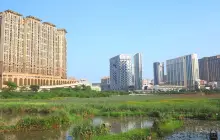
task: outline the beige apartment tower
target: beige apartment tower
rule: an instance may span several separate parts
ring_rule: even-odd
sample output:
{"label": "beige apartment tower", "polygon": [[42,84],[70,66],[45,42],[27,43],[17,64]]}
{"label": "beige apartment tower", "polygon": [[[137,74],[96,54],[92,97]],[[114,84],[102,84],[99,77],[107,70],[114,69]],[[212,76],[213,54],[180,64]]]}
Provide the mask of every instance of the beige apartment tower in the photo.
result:
{"label": "beige apartment tower", "polygon": [[9,10],[0,13],[0,90],[4,85],[4,81],[11,81],[16,82],[18,86],[33,85],[55,85],[73,83],[75,80],[67,80],[67,69],[66,65],[67,61],[67,46],[65,34],[67,33],[65,29],[57,29],[56,26],[48,22],[41,22],[41,20],[35,17],[31,16],[24,17],[20,14],[16,12]]}

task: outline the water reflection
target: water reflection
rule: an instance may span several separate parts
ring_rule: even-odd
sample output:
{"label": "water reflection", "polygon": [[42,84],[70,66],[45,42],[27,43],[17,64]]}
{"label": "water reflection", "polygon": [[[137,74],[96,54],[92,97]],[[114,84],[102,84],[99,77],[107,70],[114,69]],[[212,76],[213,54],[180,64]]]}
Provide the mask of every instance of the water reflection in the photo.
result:
{"label": "water reflection", "polygon": [[66,131],[58,130],[53,130],[49,131],[36,131],[22,132],[10,133],[0,134],[0,140],[65,140],[66,136]]}
{"label": "water reflection", "polygon": [[[0,134],[0,140],[74,140],[74,139],[70,134],[68,130],[71,130],[71,128],[67,128],[66,130],[60,130],[40,131],[34,131],[11,133]],[[151,127],[153,123],[152,121],[149,121],[145,118],[134,118],[136,117],[130,118],[132,117],[126,118],[112,118],[100,117],[96,117],[92,120],[92,124],[96,126],[100,125],[103,123],[107,123],[111,124],[111,133],[115,133],[126,132],[130,130],[138,128],[142,128]],[[16,121],[12,119],[18,119],[16,115],[15,117],[10,120],[10,122],[14,122]],[[74,127],[74,126],[75,125],[71,126]]]}
{"label": "water reflection", "polygon": [[153,121],[148,120],[145,118],[130,117],[122,118],[113,118],[101,117],[97,117],[93,119],[93,125],[97,126],[98,125],[102,124],[103,123],[107,123],[111,124],[111,133],[115,133],[126,132],[133,129],[140,128],[148,128],[152,127],[153,123]]}
{"label": "water reflection", "polygon": [[190,120],[186,120],[185,123],[184,127],[180,129],[180,130],[176,132],[172,135],[168,137],[164,138],[167,140],[200,140],[205,140],[209,139],[209,133],[211,130],[215,130],[217,131],[219,136],[217,137],[220,137],[220,122],[214,121],[208,121]]}
{"label": "water reflection", "polygon": [[24,113],[17,114],[19,113],[8,113],[0,112],[0,120],[4,120],[4,122],[8,125],[14,125],[21,119],[27,116],[42,117],[46,116],[47,114],[34,113],[30,114]]}

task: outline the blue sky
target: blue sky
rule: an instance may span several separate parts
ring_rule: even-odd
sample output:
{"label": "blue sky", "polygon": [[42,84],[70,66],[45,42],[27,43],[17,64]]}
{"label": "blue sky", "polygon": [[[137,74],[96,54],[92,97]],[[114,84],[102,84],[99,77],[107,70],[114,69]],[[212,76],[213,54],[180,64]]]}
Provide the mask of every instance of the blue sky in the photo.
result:
{"label": "blue sky", "polygon": [[38,17],[44,21],[50,22],[56,25],[60,28],[65,28],[68,32],[67,36],[68,46],[68,75],[78,78],[85,78],[92,82],[99,82],[101,77],[109,75],[109,58],[122,53],[133,55],[138,52],[143,53],[143,60],[144,78],[153,78],[153,62],[158,61],[164,61],[171,58],[192,53],[197,53],[199,58],[207,56],[220,54],[220,0],[61,0],[2,0],[0,3],[0,12],[9,9],[19,12],[25,16],[31,15]]}

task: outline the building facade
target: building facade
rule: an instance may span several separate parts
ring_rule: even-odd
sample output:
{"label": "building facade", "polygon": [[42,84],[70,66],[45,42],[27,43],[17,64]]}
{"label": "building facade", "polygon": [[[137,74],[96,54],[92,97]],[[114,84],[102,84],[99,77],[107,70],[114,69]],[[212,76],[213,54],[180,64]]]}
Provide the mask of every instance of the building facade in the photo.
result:
{"label": "building facade", "polygon": [[132,85],[132,63],[131,58],[130,56],[125,54],[121,54],[121,55],[116,56],[110,59],[110,86],[111,90],[127,90],[130,88],[128,87]]}
{"label": "building facade", "polygon": [[138,53],[134,55],[134,85],[136,90],[141,90],[142,88],[142,55],[139,53]]}
{"label": "building facade", "polygon": [[153,64],[154,78],[154,85],[159,85],[163,83],[164,81],[164,63],[156,62]]}
{"label": "building facade", "polygon": [[220,55],[216,55],[218,56],[205,57],[201,59],[199,59],[199,73],[200,79],[210,82],[216,81],[220,81]]}
{"label": "building facade", "polygon": [[184,56],[169,60],[166,61],[167,73],[167,81],[169,85],[176,85],[183,86],[190,89],[194,89],[195,87],[195,83],[199,78],[199,70],[198,59],[197,54],[192,54]]}
{"label": "building facade", "polygon": [[110,90],[110,77],[103,77],[101,80],[101,89],[102,91],[106,91]]}
{"label": "building facade", "polygon": [[0,77],[0,89],[4,86],[4,81],[11,81],[15,82],[18,86],[33,85],[55,85],[67,83],[73,83],[73,80],[67,80],[67,72],[66,65],[67,61],[66,56],[67,46],[65,34],[67,33],[65,29],[57,29],[56,26],[48,22],[41,22],[41,20],[35,17],[31,16],[24,17],[20,14],[16,12],[9,10],[5,11],[0,13]]}

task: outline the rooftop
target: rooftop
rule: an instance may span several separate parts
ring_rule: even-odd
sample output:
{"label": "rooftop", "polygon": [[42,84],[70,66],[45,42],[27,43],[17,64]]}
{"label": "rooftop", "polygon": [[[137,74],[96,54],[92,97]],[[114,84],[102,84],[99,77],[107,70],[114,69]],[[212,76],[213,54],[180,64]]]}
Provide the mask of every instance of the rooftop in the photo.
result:
{"label": "rooftop", "polygon": [[5,12],[11,13],[19,16],[21,16],[23,15],[19,13],[11,10],[6,10]]}
{"label": "rooftop", "polygon": [[107,79],[111,77],[107,76],[102,78],[100,79]]}
{"label": "rooftop", "polygon": [[45,24],[55,27],[57,26],[49,22],[43,22],[43,24]]}
{"label": "rooftop", "polygon": [[57,29],[57,31],[65,31],[63,32],[67,33],[66,29],[62,28],[63,29]]}
{"label": "rooftop", "polygon": [[30,18],[38,21],[42,21],[42,20],[36,17],[32,16],[28,16],[25,18]]}

